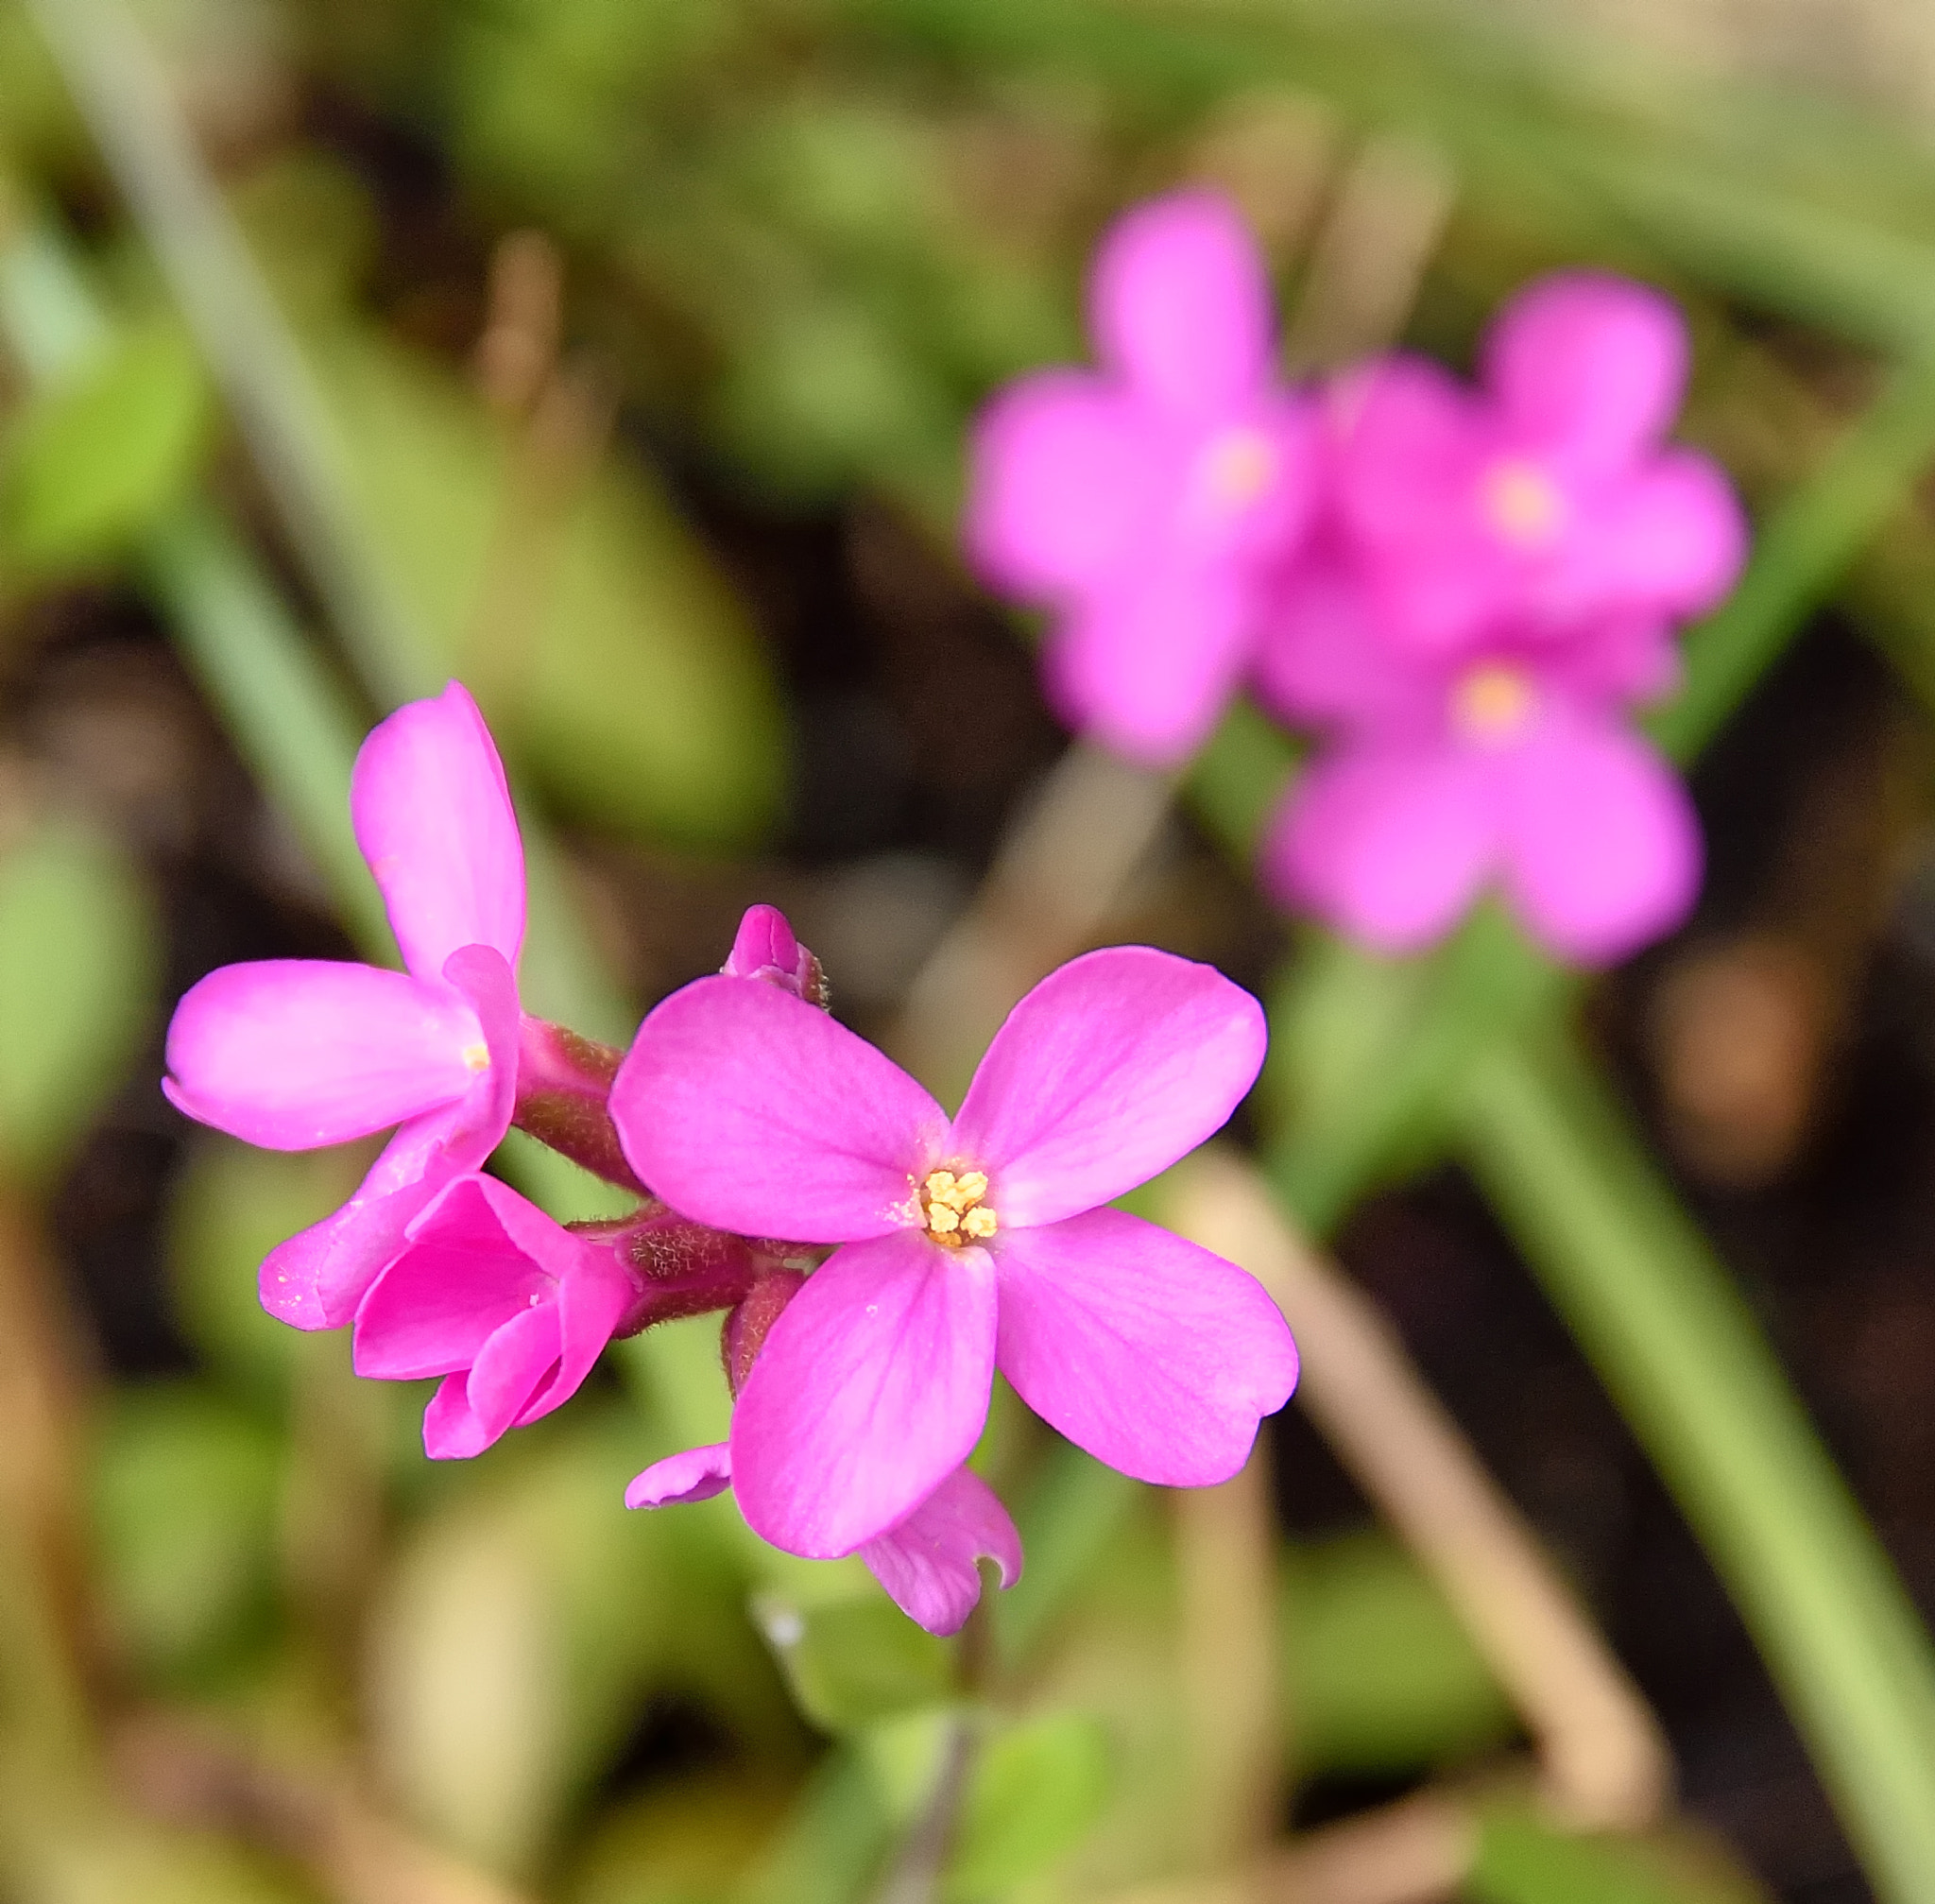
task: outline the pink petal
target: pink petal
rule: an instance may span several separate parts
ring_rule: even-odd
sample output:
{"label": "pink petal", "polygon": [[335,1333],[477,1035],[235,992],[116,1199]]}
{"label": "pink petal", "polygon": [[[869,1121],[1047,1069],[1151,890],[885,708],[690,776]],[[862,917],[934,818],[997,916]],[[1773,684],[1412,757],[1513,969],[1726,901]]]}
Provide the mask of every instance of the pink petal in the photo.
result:
{"label": "pink petal", "polygon": [[1576,618],[1607,609],[1658,613],[1679,619],[1710,610],[1731,591],[1746,557],[1747,529],[1740,506],[1727,479],[1710,459],[1690,452],[1671,452],[1651,460],[1645,472],[1596,504],[1592,520],[1574,537],[1541,589],[1541,608],[1555,618]]}
{"label": "pink petal", "polygon": [[684,1215],[720,1228],[806,1242],[842,1242],[880,1236],[920,1220],[910,1200],[947,1141],[947,1118],[925,1090],[885,1056],[815,1007],[776,987],[715,976],[697,981],[663,1001],[646,1019],[614,1082],[609,1104],[627,1158],[642,1180]]}
{"label": "pink petal", "polygon": [[1175,445],[1129,399],[1091,375],[1052,370],[1021,380],[1002,392],[983,414],[972,436],[965,537],[971,557],[989,583],[1029,597],[1055,597],[1105,578],[1133,557],[1178,479]]}
{"label": "pink petal", "polygon": [[1131,762],[1156,770],[1182,764],[1207,741],[1248,663],[1257,626],[1251,591],[1230,566],[1221,562],[1195,569],[1172,560],[1138,571],[1071,613],[1051,638],[1042,657],[1047,696],[1070,726]]}
{"label": "pink petal", "polygon": [[1122,1472],[1162,1485],[1203,1485],[1228,1479],[1248,1457],[1259,1419],[1284,1405],[1297,1380],[1297,1355],[1289,1329],[1262,1286],[1237,1266],[1154,1225],[1117,1210],[1098,1209],[1064,1222],[1004,1236],[995,1249],[1000,1302],[998,1365],[1028,1405],[1071,1441]]}
{"label": "pink petal", "polygon": [[1396,722],[1416,729],[1433,726],[1443,695],[1434,673],[1398,653],[1378,622],[1371,599],[1352,569],[1340,559],[1302,562],[1279,592],[1262,636],[1256,669],[1257,691],[1271,709],[1289,724],[1319,723],[1386,729]]}
{"label": "pink petal", "polygon": [[1536,667],[1543,680],[1561,695],[1586,705],[1626,707],[1663,698],[1676,688],[1681,678],[1681,657],[1670,627],[1655,614],[1598,617],[1587,627],[1560,634],[1537,653]]}
{"label": "pink petal", "polygon": [[437,1460],[471,1458],[495,1443],[516,1421],[531,1398],[547,1382],[558,1361],[558,1317],[550,1305],[524,1311],[497,1329],[486,1342],[467,1375],[448,1375],[435,1395],[424,1417],[425,1454]]}
{"label": "pink petal", "polygon": [[982,1582],[977,1562],[983,1556],[996,1560],[1002,1587],[1010,1587],[1021,1576],[1021,1543],[1010,1517],[986,1484],[966,1467],[956,1470],[904,1522],[859,1548],[861,1557],[901,1610],[931,1633],[946,1637],[961,1629],[980,1598]]}
{"label": "pink petal", "polygon": [[168,1035],[166,1093],[185,1114],[265,1148],[306,1149],[351,1141],[465,1097],[488,1061],[488,1046],[474,1011],[449,986],[378,969],[336,962],[276,960],[221,968],[194,986],[178,1005]]}
{"label": "pink petal", "polygon": [[1069,962],[1034,987],[1012,1011],[982,1060],[956,1122],[951,1156],[990,1174],[989,1201],[1003,1227],[1051,1223],[1121,1195],[1178,1159],[1219,1129],[1249,1089],[1262,1063],[1268,1035],[1258,1002],[1213,969],[1145,947],[1118,947],[1091,952]]}
{"label": "pink petal", "polygon": [[575,1263],[565,1273],[557,1297],[560,1330],[560,1364],[549,1388],[533,1399],[517,1417],[522,1426],[562,1404],[578,1390],[611,1340],[637,1296],[635,1286],[609,1250],[581,1245]]}
{"label": "pink petal", "polygon": [[1311,766],[1291,791],[1266,833],[1259,865],[1265,887],[1287,908],[1308,907],[1339,929],[1386,954],[1415,951],[1443,935],[1467,908],[1498,861],[1500,825],[1485,763],[1449,746],[1422,746],[1345,748]]}
{"label": "pink petal", "polygon": [[978,1247],[945,1250],[920,1234],[902,1233],[842,1248],[810,1278],[775,1324],[739,1398],[730,1434],[735,1491],[747,1524],[770,1543],[809,1558],[844,1555],[904,1519],[971,1451],[986,1416],[993,1371],[995,1330],[994,1265]]}
{"label": "pink petal", "polygon": [[1102,357],[1138,390],[1174,410],[1203,414],[1241,403],[1262,388],[1269,375],[1272,348],[1271,293],[1260,256],[1241,214],[1227,200],[1213,193],[1186,190],[1145,203],[1119,219],[1101,241],[1090,279],[1090,322]]}
{"label": "pink petal", "polygon": [[697,1501],[712,1498],[731,1486],[731,1461],[728,1442],[684,1450],[655,1464],[633,1479],[625,1497],[626,1507],[634,1509]]}
{"label": "pink petal", "polygon": [[421,978],[439,974],[452,952],[471,943],[491,946],[515,969],[523,936],[525,909],[524,869],[520,834],[497,751],[476,705],[462,685],[453,680],[439,697],[406,704],[377,727],[364,743],[352,774],[351,802],[356,837],[381,891],[407,967]]}
{"label": "pink petal", "polygon": [[559,1281],[587,1247],[496,1179],[470,1174],[445,1186],[411,1224],[405,1246],[368,1291],[355,1316],[352,1363],[359,1376],[409,1381],[471,1366],[493,1332],[526,1311],[554,1301]]}
{"label": "pink petal", "polygon": [[1670,931],[1686,918],[1698,894],[1703,855],[1697,820],[1682,783],[1645,742],[1616,726],[1555,714],[1511,758],[1506,815],[1506,886],[1535,935],[1559,955],[1586,965],[1613,962]]}
{"label": "pink petal", "polygon": [[1617,277],[1568,271],[1545,277],[1519,293],[1494,322],[1483,347],[1484,378],[1508,413],[1514,431],[1569,452],[1568,463],[1608,469],[1627,460],[1666,432],[1679,406],[1687,374],[1687,347],[1684,321],[1672,301],[1648,287]]}

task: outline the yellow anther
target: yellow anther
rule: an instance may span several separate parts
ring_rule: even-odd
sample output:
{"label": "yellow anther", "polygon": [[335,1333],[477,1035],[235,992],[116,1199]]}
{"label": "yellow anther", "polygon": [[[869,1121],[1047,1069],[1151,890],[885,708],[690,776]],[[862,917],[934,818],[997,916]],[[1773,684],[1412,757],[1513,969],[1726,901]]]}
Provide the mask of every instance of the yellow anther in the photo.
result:
{"label": "yellow anther", "polygon": [[1537,706],[1537,690],[1524,669],[1497,661],[1485,661],[1471,667],[1454,686],[1451,700],[1452,725],[1461,737],[1481,746],[1497,746],[1517,738],[1523,731]]}
{"label": "yellow anther", "polygon": [[927,1231],[933,1240],[953,1248],[967,1240],[980,1241],[998,1233],[996,1214],[981,1201],[989,1188],[986,1173],[976,1170],[960,1173],[943,1169],[931,1172],[923,1182],[920,1199]]}
{"label": "yellow anther", "polygon": [[1481,507],[1487,522],[1502,538],[1520,549],[1533,550],[1548,545],[1562,530],[1567,513],[1565,496],[1550,475],[1535,463],[1517,457],[1498,461],[1486,470],[1481,481]]}
{"label": "yellow anther", "polygon": [[463,1048],[461,1055],[466,1067],[474,1072],[482,1072],[489,1067],[490,1059],[488,1044],[476,1042]]}
{"label": "yellow anther", "polygon": [[1224,508],[1239,508],[1258,501],[1276,479],[1279,459],[1276,446],[1263,431],[1248,427],[1235,427],[1214,437],[1204,453],[1202,466],[1203,483],[1209,496]]}

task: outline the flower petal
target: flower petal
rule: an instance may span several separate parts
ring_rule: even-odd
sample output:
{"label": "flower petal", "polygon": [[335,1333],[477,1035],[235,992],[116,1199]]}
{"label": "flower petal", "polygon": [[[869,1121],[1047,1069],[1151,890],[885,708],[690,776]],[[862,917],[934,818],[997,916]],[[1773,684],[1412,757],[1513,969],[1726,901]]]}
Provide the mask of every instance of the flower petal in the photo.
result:
{"label": "flower petal", "polygon": [[498,753],[476,705],[463,686],[453,680],[440,696],[405,704],[376,728],[362,745],[351,778],[351,807],[357,841],[381,890],[407,968],[422,978],[439,974],[452,952],[471,943],[492,946],[515,969],[525,926],[525,880],[521,838]]}
{"label": "flower petal", "polygon": [[980,1598],[982,1585],[977,1560],[985,1556],[996,1561],[1003,1588],[1015,1584],[1022,1570],[1022,1546],[1014,1523],[990,1487],[968,1468],[959,1468],[899,1525],[860,1547],[859,1554],[899,1607],[929,1632],[945,1637],[960,1630]]}
{"label": "flower petal", "polygon": [[1203,1485],[1225,1480],[1244,1465],[1259,1420],[1284,1405],[1296,1382],[1297,1356],[1289,1329],[1268,1294],[1244,1270],[1161,1228],[1121,1211],[1097,1209],[1061,1223],[1002,1237],[995,1250],[1000,1303],[998,1364],[1034,1412],[1098,1459],[1139,1479],[1165,1485]]}
{"label": "flower petal", "polygon": [[1436,671],[1398,653],[1378,622],[1371,597],[1346,562],[1333,559],[1302,562],[1279,591],[1260,641],[1256,672],[1257,691],[1273,712],[1289,724],[1334,724],[1352,729],[1424,730],[1433,726],[1443,696]]}
{"label": "flower petal", "polygon": [[560,1333],[560,1359],[550,1386],[532,1399],[516,1420],[520,1427],[560,1405],[577,1391],[609,1343],[636,1295],[636,1289],[609,1249],[598,1248],[575,1239],[575,1261],[563,1276],[557,1298]]}
{"label": "flower petal", "polygon": [[1241,214],[1217,193],[1185,190],[1147,202],[1120,218],[1102,240],[1091,274],[1089,306],[1091,327],[1103,358],[1139,391],[1173,409],[1192,413],[1212,412],[1256,395],[1269,376],[1272,349],[1271,294],[1261,259]]}
{"label": "flower petal", "polygon": [[1481,352],[1485,380],[1509,415],[1513,429],[1541,442],[1568,451],[1575,466],[1615,468],[1664,435],[1679,406],[1687,374],[1687,346],[1684,321],[1671,300],[1644,285],[1602,274],[1565,271],[1540,279],[1515,297],[1491,328]]}
{"label": "flower petal", "polygon": [[628,1486],[625,1498],[626,1508],[637,1509],[710,1500],[731,1486],[730,1443],[722,1443],[688,1449],[659,1461],[639,1474]]}
{"label": "flower petal", "polygon": [[1252,591],[1227,563],[1191,566],[1173,560],[1141,567],[1070,613],[1051,638],[1043,655],[1044,684],[1049,698],[1069,725],[1130,762],[1157,770],[1181,765],[1207,741],[1248,663],[1258,626]]}
{"label": "flower petal", "polygon": [[475,1011],[449,986],[370,967],[325,961],[276,960],[221,968],[200,981],[181,999],[169,1028],[165,1092],[185,1114],[265,1148],[298,1150],[348,1141],[465,1098],[489,1057]]}
{"label": "flower petal", "polygon": [[882,1235],[919,1220],[909,1200],[946,1143],[946,1115],[921,1087],[875,1049],[816,1007],[776,987],[722,976],[701,979],[667,998],[646,1018],[614,1081],[609,1105],[626,1157],[644,1183],[683,1214],[719,1228],[804,1242],[844,1242]]}
{"label": "flower petal", "polygon": [[1179,479],[1173,436],[1154,425],[1130,399],[1091,375],[1052,370],[1021,380],[1002,393],[982,415],[972,436],[965,540],[976,565],[991,584],[1029,597],[1055,597],[1106,578],[1137,556],[1148,528]]}
{"label": "flower petal", "polygon": [[1032,989],[1011,1012],[983,1058],[955,1124],[951,1157],[989,1173],[989,1200],[1003,1227],[1049,1223],[1118,1197],[1178,1159],[1219,1129],[1249,1089],[1262,1063],[1268,1035],[1258,1002],[1212,968],[1142,946],[1097,951],[1069,962]]}
{"label": "flower petal", "polygon": [[1499,831],[1493,794],[1483,763],[1449,746],[1348,747],[1314,763],[1293,787],[1267,832],[1259,859],[1265,887],[1287,908],[1308,907],[1341,930],[1386,954],[1415,951],[1444,935],[1471,902],[1498,860]]}
{"label": "flower petal", "polygon": [[431,1459],[470,1459],[494,1444],[514,1424],[537,1392],[546,1383],[558,1362],[558,1318],[555,1308],[545,1303],[513,1318],[489,1335],[467,1375],[451,1374],[440,1385],[424,1415],[425,1452]]}
{"label": "flower petal", "polygon": [[1506,886],[1535,935],[1562,957],[1588,965],[1614,962],[1683,922],[1697,897],[1704,857],[1697,820],[1683,784],[1647,743],[1610,723],[1555,713],[1512,758],[1506,817]]}
{"label": "flower petal", "polygon": [[985,1422],[992,1381],[995,1329],[994,1266],[978,1247],[946,1251],[920,1234],[900,1233],[840,1249],[812,1276],[775,1323],[738,1400],[730,1434],[735,1491],[747,1524],[770,1543],[809,1558],[844,1555],[904,1519],[970,1453]]}

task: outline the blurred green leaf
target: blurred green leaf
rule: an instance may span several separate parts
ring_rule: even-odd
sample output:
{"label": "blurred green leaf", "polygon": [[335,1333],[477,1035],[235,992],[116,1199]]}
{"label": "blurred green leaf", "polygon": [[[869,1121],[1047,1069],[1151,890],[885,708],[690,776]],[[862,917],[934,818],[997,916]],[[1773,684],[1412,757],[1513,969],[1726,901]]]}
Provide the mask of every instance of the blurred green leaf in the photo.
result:
{"label": "blurred green leaf", "polygon": [[831,1733],[843,1733],[947,1700],[953,1690],[953,1652],[945,1642],[924,1632],[881,1594],[809,1606],[774,1593],[757,1600],[755,1617],[800,1707],[811,1721]]}
{"label": "blurred green leaf", "polygon": [[69,822],[47,822],[0,858],[0,1154],[10,1167],[31,1176],[55,1169],[117,1080],[149,1011],[154,981],[151,924],[144,894],[119,853],[92,832]]}
{"label": "blurred green leaf", "polygon": [[1710,1867],[1697,1874],[1675,1868],[1669,1857],[1653,1846],[1610,1837],[1567,1835],[1526,1812],[1515,1810],[1494,1811],[1483,1819],[1478,1854],[1464,1889],[1473,1904],[1744,1904],[1760,1894],[1748,1882]]}
{"label": "blurred green leaf", "polygon": [[566,1904],[731,1904],[736,1888],[774,1833],[786,1810],[786,1793],[737,1769],[707,1777],[683,1779],[622,1805],[597,1824],[563,1895]]}
{"label": "blurred green leaf", "polygon": [[984,1744],[976,1758],[961,1812],[944,1895],[959,1904],[978,1904],[1008,1895],[1012,1887],[1041,1873],[1083,1840],[1107,1806],[1112,1783],[1112,1756],[1107,1732],[1098,1721],[1080,1712],[1053,1712],[1013,1725]]}
{"label": "blurred green leaf", "polygon": [[1371,1774],[1398,1773],[1457,1759],[1509,1737],[1514,1720],[1509,1705],[1447,1602],[1404,1550],[1378,1530],[1292,1550],[1284,1584],[1286,1697],[1297,1753],[1310,1770]]}
{"label": "blurred green leaf", "polygon": [[198,360],[182,334],[170,325],[128,332],[76,370],[33,391],[0,444],[0,552],[9,563],[34,571],[78,566],[116,553],[189,492],[211,439],[214,411],[209,388]]}
{"label": "blurred green leaf", "polygon": [[93,1452],[92,1506],[108,1616],[123,1646],[141,1670],[167,1682],[194,1679],[221,1667],[263,1635],[271,1616],[283,1450],[277,1435],[233,1406],[186,1382],[123,1390],[112,1397],[98,1425]]}
{"label": "blurred green leaf", "polygon": [[505,437],[474,393],[438,366],[371,338],[339,337],[319,358],[351,440],[355,484],[368,526],[444,667],[471,680],[494,725],[515,753],[574,811],[610,826],[706,846],[743,842],[772,819],[785,777],[784,742],[774,688],[744,613],[642,468],[610,458],[574,491],[553,521],[544,506],[512,508],[505,494],[531,481],[507,472]]}

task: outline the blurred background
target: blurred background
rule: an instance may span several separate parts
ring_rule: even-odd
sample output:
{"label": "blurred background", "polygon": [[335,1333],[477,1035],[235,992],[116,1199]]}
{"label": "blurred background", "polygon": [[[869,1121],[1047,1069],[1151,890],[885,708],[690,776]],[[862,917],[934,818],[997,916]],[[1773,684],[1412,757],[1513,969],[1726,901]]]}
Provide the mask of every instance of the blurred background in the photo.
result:
{"label": "blurred background", "polygon": [[[721,962],[744,905],[777,902],[826,964],[842,1018],[952,1074],[916,1007],[957,983],[969,1021],[1084,944],[1142,940],[1213,962],[1272,1004],[1274,1062],[1236,1137],[1279,1163],[1332,1141],[1435,966],[1378,967],[1276,916],[1249,884],[1242,844],[1285,766],[1280,746],[1241,709],[1177,798],[1070,748],[1036,688],[1030,632],[976,590],[953,540],[966,421],[1003,378],[1082,355],[1080,277],[1096,232],[1137,196],[1207,180],[1244,207],[1279,277],[1292,365],[1315,371],[1398,339],[1464,367],[1487,314],[1536,271],[1585,262],[1648,278],[1684,302],[1697,349],[1685,436],[1721,455],[1773,540],[1749,588],[1758,647],[1730,677],[1692,778],[1711,858],[1700,914],[1677,938],[1567,1000],[1599,1074],[1731,1272],[1913,1597],[1935,1609],[1935,516],[1919,476],[1935,447],[1935,14],[1912,0],[1506,0],[1417,9],[1340,0],[149,0],[0,2],[0,1898],[378,1903],[789,1904],[1088,1898],[1858,1903],[1875,1892],[1735,1603],[1649,1455],[1645,1424],[1550,1306],[1498,1158],[1475,1179],[1430,1091],[1384,1117],[1301,1212],[1389,1325],[1385,1367],[1439,1398],[1443,1448],[1525,1517],[1506,1535],[1575,1596],[1642,1755],[1664,1737],[1674,1788],[1596,1817],[1522,1801],[1571,1684],[1501,1656],[1376,1484],[1378,1410],[1286,1411],[1242,1492],[1190,1509],[1107,1476],[1002,1405],[985,1454],[1028,1538],[1030,1572],[987,1625],[993,1670],[917,1633],[845,1568],[785,1568],[713,1506],[627,1517],[624,1482],[724,1409],[703,1322],[625,1345],[578,1402],[471,1463],[432,1467],[418,1446],[420,1391],[351,1381],[345,1341],[281,1330],[253,1302],[261,1254],[343,1197],[367,1158],[256,1154],[180,1119],[156,1087],[172,1001],[222,962],[387,952],[342,811],[351,751],[383,711],[459,673],[488,713],[545,847],[534,1007],[619,1040],[656,997]],[[951,1693],[970,1670],[988,1705],[967,1760]]]}

